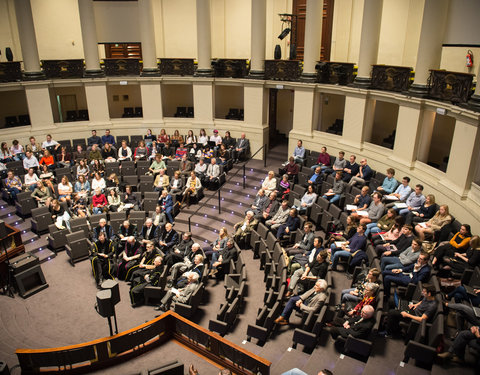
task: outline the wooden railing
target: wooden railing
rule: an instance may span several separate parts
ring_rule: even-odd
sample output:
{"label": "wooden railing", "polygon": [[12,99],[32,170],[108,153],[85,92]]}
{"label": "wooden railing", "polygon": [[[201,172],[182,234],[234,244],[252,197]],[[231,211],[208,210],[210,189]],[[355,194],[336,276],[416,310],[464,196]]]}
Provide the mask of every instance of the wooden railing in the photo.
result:
{"label": "wooden railing", "polygon": [[455,104],[467,103],[469,98],[472,94],[473,74],[454,72],[443,70],[430,70],[429,85],[429,96],[434,99],[449,101]]}
{"label": "wooden railing", "polygon": [[120,76],[139,75],[141,70],[141,65],[139,59],[133,59],[129,58],[121,59],[111,58],[109,59],[105,58],[104,61],[104,71],[107,76]]}
{"label": "wooden railing", "polygon": [[214,73],[215,77],[226,78],[243,78],[247,76],[248,72],[247,67],[247,63],[245,59],[218,59],[213,62],[214,69]]}
{"label": "wooden railing", "polygon": [[193,76],[195,68],[194,61],[193,59],[185,59],[161,58],[159,65],[160,75],[168,75],[189,76]]}
{"label": "wooden railing", "polygon": [[319,62],[317,65],[317,82],[319,83],[330,84],[347,85],[353,82],[354,78],[354,63],[330,62]]}
{"label": "wooden railing", "polygon": [[371,82],[370,88],[375,89],[399,92],[403,92],[409,89],[411,83],[412,71],[411,67],[394,66],[384,65],[373,65],[372,69],[372,73]]}
{"label": "wooden railing", "polygon": [[[7,232],[7,237],[0,239],[0,275],[6,275],[8,271],[6,260],[7,256],[6,255],[5,248],[8,253],[8,258],[11,259],[21,254],[25,253],[25,248],[22,241],[21,236],[21,231],[18,229],[7,224],[5,224]],[[4,278],[0,276],[0,287],[4,287]]]}
{"label": "wooden railing", "polygon": [[196,352],[223,367],[228,368],[237,374],[251,375],[256,374],[268,375],[270,371],[270,362],[247,351],[216,334],[191,322],[172,311],[168,311],[161,316],[144,324],[113,336],[100,339],[76,345],[46,349],[17,349],[16,353],[23,374],[56,373],[85,373],[116,364],[141,354],[160,345],[170,339],[176,339]]}
{"label": "wooden railing", "polygon": [[298,81],[300,77],[301,70],[299,61],[295,60],[265,60],[265,79],[268,80],[296,81]]}
{"label": "wooden railing", "polygon": [[84,66],[83,59],[77,59],[73,60],[42,60],[42,67],[46,77],[51,79],[52,78],[82,78],[83,74]]}
{"label": "wooden railing", "polygon": [[1,62],[0,65],[0,82],[11,82],[23,80],[22,79],[21,65],[20,61],[14,61],[12,62]]}

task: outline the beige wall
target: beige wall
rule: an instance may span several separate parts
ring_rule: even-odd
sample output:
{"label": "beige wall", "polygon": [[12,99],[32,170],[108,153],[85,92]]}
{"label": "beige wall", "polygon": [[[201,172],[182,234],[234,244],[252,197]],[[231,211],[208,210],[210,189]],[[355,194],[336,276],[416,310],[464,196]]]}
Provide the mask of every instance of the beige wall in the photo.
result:
{"label": "beige wall", "polygon": [[228,113],[230,108],[244,109],[244,90],[242,86],[231,86],[215,85],[214,90],[215,118],[221,119],[225,119],[225,117]]}
{"label": "beige wall", "polygon": [[123,2],[125,1],[105,2],[94,2],[94,9],[97,37],[99,42],[103,43],[128,42],[140,42],[140,36],[138,10],[138,2]]}
{"label": "beige wall", "polygon": [[6,47],[10,47],[12,50],[14,58],[14,61],[22,60],[22,56],[21,51],[19,40],[17,23],[16,23],[14,3],[13,0],[0,0],[0,45],[2,50],[2,54],[0,57],[0,62],[6,62],[5,49]]}
{"label": "beige wall", "polygon": [[318,104],[320,107],[320,111],[321,115],[319,117],[320,121],[317,127],[318,130],[326,131],[337,119],[344,119],[345,101],[345,96],[341,95],[331,94],[327,93],[323,93],[319,99]]}
{"label": "beige wall", "polygon": [[188,84],[166,84],[162,86],[162,91],[163,113],[164,117],[173,117],[176,112],[176,107],[193,107],[193,90],[192,85]]}
{"label": "beige wall", "polygon": [[25,92],[23,89],[18,89],[11,91],[0,91],[0,128],[3,128],[5,124],[5,116],[17,116],[17,120],[19,115],[28,114],[28,109]]}
{"label": "beige wall", "polygon": [[[121,118],[125,107],[141,107],[142,105],[140,89],[140,85],[136,84],[130,84],[126,85],[107,85],[107,94],[110,118]],[[114,100],[114,96],[118,96],[118,101]],[[123,97],[128,95],[128,98]]]}
{"label": "beige wall", "polygon": [[278,90],[277,97],[277,108],[276,127],[279,132],[283,134],[288,135],[290,131],[293,127],[293,120],[294,98],[294,90],[282,89],[284,90]]}
{"label": "beige wall", "polygon": [[388,137],[393,131],[396,127],[397,123],[399,108],[398,104],[381,101],[377,100],[375,106],[375,112],[373,124],[373,129],[369,143],[370,142],[379,145],[381,145],[384,138]]}

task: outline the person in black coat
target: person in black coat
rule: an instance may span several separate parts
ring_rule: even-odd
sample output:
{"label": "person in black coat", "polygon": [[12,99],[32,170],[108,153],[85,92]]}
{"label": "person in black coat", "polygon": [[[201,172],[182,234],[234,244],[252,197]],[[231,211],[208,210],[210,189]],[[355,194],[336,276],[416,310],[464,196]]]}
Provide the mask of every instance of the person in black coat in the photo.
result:
{"label": "person in black coat", "polygon": [[120,255],[121,262],[118,266],[118,271],[117,278],[120,280],[124,280],[128,281],[131,276],[130,270],[139,263],[142,252],[140,242],[136,241],[135,237],[132,236],[127,239],[122,252]]}
{"label": "person in black coat", "polygon": [[99,220],[99,225],[93,229],[92,234],[92,240],[97,242],[100,232],[103,232],[108,240],[112,239],[114,235],[113,228],[109,225],[107,224],[107,220],[103,218]]}
{"label": "person in black coat", "polygon": [[96,282],[97,288],[99,288],[104,279],[114,279],[115,271],[115,264],[113,260],[114,252],[113,242],[109,239],[106,238],[106,234],[104,232],[100,232],[97,240],[93,245],[91,252],[91,261],[93,274]]}
{"label": "person in black coat", "polygon": [[300,224],[300,220],[298,217],[298,211],[294,208],[292,208],[285,224],[280,225],[280,226],[277,231],[277,236],[276,234],[277,239],[281,239],[282,238],[284,234],[289,234],[294,232],[299,228]]}
{"label": "person in black coat", "polygon": [[178,244],[174,245],[172,250],[165,257],[164,262],[168,270],[175,264],[183,261],[185,256],[190,253],[193,243],[192,236],[190,232],[185,232],[182,237],[182,240]]}
{"label": "person in black coat", "polygon": [[153,242],[151,241],[146,243],[145,247],[145,251],[142,252],[141,259],[140,263],[132,268],[132,272],[131,279],[132,280],[136,278],[143,278],[144,275],[149,273],[154,268],[154,260],[159,254],[155,247]]}
{"label": "person in black coat", "polygon": [[159,232],[159,228],[153,224],[153,220],[151,218],[147,218],[139,234],[138,239],[143,245],[148,244],[146,243],[152,242],[155,244],[159,243],[158,242]]}
{"label": "person in black coat", "polygon": [[164,228],[164,230],[160,236],[159,241],[159,246],[161,251],[165,254],[167,254],[173,249],[174,245],[176,245],[178,241],[178,233],[173,229],[173,225],[171,223],[167,223]]}
{"label": "person in black coat", "polygon": [[157,286],[159,285],[161,275],[162,275],[164,267],[162,263],[162,256],[156,256],[153,264],[153,268],[149,269],[148,272],[140,276],[133,278],[130,290],[130,296],[132,307],[136,307],[142,305],[144,302],[144,290],[148,285]]}
{"label": "person in black coat", "polygon": [[117,257],[123,251],[127,238],[132,236],[135,237],[137,236],[137,228],[135,224],[131,224],[128,220],[125,220],[120,227],[117,234],[115,236],[118,241],[116,252]]}
{"label": "person in black coat", "polygon": [[374,314],[374,309],[372,305],[367,305],[362,308],[360,315],[347,319],[344,323],[342,327],[327,327],[327,331],[329,331],[332,337],[336,339],[340,336],[346,339],[350,335],[355,338],[364,339],[368,338],[375,323]]}
{"label": "person in black coat", "polygon": [[234,243],[233,239],[229,239],[227,242],[226,247],[218,252],[214,253],[212,256],[211,267],[212,269],[210,273],[211,276],[216,275],[217,279],[223,279],[224,274],[229,272],[230,260],[237,261],[238,253]]}

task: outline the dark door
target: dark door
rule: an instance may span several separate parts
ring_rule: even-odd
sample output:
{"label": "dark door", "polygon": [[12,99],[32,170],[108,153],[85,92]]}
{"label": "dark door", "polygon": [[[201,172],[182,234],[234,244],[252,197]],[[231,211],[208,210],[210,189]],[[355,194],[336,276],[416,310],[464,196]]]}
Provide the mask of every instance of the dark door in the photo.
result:
{"label": "dark door", "polygon": [[105,43],[105,52],[106,58],[111,58],[124,59],[129,58],[142,59],[141,43]]}
{"label": "dark door", "polygon": [[[324,0],[323,13],[321,52],[320,61],[330,61],[331,44],[332,28],[333,20],[334,0]],[[293,0],[293,8],[292,13],[297,15],[297,25],[296,29],[297,35],[296,55],[298,60],[303,60],[304,56],[305,25],[306,13],[306,0]]]}
{"label": "dark door", "polygon": [[269,135],[269,148],[272,148],[275,144],[275,138],[277,135],[276,126],[277,120],[276,122],[277,116],[277,99],[278,89],[271,88],[269,91],[269,102],[268,113]]}

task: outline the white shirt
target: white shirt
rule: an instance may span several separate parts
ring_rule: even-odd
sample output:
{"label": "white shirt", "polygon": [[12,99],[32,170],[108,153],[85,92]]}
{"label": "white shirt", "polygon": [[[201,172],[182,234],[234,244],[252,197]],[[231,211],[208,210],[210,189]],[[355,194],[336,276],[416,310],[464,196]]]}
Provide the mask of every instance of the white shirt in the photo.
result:
{"label": "white shirt", "polygon": [[29,185],[36,184],[36,183],[39,179],[37,175],[35,173],[31,176],[28,174],[25,175],[25,180],[24,178],[25,184],[25,185]]}
{"label": "white shirt", "polygon": [[33,155],[29,158],[25,157],[23,160],[23,163],[24,169],[28,170],[29,168],[38,167],[39,167],[38,159]]}
{"label": "white shirt", "polygon": [[210,141],[213,142],[217,143],[215,144],[217,145],[222,143],[222,138],[221,136],[217,134],[218,135],[213,135],[210,137]]}
{"label": "white shirt", "polygon": [[106,184],[104,179],[102,178],[99,180],[98,181],[95,177],[91,182],[91,188],[92,192],[96,192],[94,191],[98,188],[102,189],[102,190],[106,188]]}
{"label": "white shirt", "polygon": [[208,141],[208,137],[206,136],[199,136],[198,139],[198,143],[200,143],[204,145],[206,145]]}
{"label": "white shirt", "polygon": [[57,143],[56,141],[52,139],[50,142],[46,141],[45,140],[42,144],[42,148],[46,149],[47,148],[49,147],[58,145],[58,141]]}

